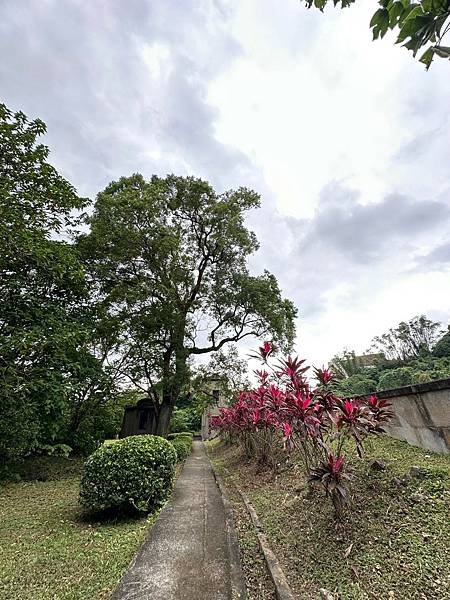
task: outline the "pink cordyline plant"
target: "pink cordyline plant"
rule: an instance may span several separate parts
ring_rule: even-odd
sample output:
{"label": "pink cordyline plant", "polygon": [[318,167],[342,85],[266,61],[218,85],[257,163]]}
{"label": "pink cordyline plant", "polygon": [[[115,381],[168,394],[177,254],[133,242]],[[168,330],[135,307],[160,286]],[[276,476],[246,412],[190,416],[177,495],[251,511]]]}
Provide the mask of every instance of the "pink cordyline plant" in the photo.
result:
{"label": "pink cordyline plant", "polygon": [[264,342],[258,354],[264,365],[264,369],[255,371],[258,384],[254,389],[240,393],[234,405],[220,410],[219,415],[210,417],[210,427],[240,443],[249,456],[256,454],[267,459],[267,454],[273,450],[274,440],[281,437],[285,449],[290,450],[296,448],[301,451],[309,481],[319,482],[331,498],[338,518],[342,516],[343,508],[349,497],[347,486],[351,471],[346,465],[344,450],[353,442],[359,455],[362,455],[364,439],[369,435],[384,433],[384,425],[390,420],[393,414],[388,403],[379,400],[373,395],[368,398],[342,399],[335,396],[332,391],[333,375],[330,370],[324,368],[313,370],[319,385],[312,389],[305,377],[308,367],[304,365],[305,361],[290,356],[280,360],[273,366],[268,362],[275,352],[270,342]]}

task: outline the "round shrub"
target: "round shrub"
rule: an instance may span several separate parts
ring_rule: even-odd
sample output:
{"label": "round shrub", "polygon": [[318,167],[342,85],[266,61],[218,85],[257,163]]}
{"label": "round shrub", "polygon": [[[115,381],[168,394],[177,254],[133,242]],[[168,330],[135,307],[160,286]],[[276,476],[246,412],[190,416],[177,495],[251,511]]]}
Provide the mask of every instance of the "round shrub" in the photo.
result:
{"label": "round shrub", "polygon": [[100,447],[85,461],[80,489],[80,504],[91,511],[100,511],[108,509],[125,510],[134,509],[141,512],[147,512],[163,504],[171,492],[177,456],[175,449],[168,441],[161,437],[148,435],[128,437]]}
{"label": "round shrub", "polygon": [[189,455],[192,449],[192,438],[185,436],[178,436],[170,441],[176,452],[177,456],[177,460],[180,461],[185,460]]}

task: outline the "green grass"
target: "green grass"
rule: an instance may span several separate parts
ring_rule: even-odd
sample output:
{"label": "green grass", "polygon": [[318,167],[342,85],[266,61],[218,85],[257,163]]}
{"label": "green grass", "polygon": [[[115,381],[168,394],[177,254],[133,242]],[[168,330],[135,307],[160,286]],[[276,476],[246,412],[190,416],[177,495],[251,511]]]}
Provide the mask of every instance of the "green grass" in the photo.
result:
{"label": "green grass", "polygon": [[29,479],[33,471],[41,481],[26,481],[6,484],[0,487],[0,598],[6,600],[97,600],[109,597],[145,536],[156,516],[152,515],[147,518],[102,521],[86,519],[78,504],[80,462],[61,459],[43,459],[30,465],[21,467],[20,475]]}
{"label": "green grass", "polygon": [[[344,522],[337,527],[329,501],[320,492],[312,497],[308,494],[299,464],[280,471],[275,479],[272,473],[258,471],[255,465],[245,462],[237,451],[218,446],[215,450],[216,462],[229,469],[228,483],[233,481],[246,491],[257,511],[273,547],[298,598],[317,598],[320,587],[324,587],[340,599],[357,599],[442,600],[450,598],[450,457],[431,453],[388,438],[372,441],[364,460],[358,462],[353,487],[353,503]],[[387,467],[380,472],[369,469],[373,458],[383,459]],[[405,476],[413,464],[423,470],[423,476],[418,478]]]}

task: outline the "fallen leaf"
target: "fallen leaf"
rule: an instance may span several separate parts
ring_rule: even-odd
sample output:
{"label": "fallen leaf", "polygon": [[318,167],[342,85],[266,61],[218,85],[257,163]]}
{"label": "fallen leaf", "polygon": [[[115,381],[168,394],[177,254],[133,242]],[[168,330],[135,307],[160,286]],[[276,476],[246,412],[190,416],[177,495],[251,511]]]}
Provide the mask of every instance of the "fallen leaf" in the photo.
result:
{"label": "fallen leaf", "polygon": [[353,547],[353,541],[346,550],[344,556],[344,558],[347,558],[350,554]]}

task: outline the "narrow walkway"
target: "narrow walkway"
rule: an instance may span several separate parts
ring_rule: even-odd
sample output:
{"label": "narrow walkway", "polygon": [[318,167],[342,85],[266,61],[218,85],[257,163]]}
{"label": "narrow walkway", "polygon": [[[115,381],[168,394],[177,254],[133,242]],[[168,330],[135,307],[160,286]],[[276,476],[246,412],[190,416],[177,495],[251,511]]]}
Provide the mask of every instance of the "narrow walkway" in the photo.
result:
{"label": "narrow walkway", "polygon": [[194,442],[193,452],[187,460],[182,473],[178,479],[170,502],[161,513],[134,561],[113,596],[113,600],[229,600],[232,596],[230,554],[228,544],[227,529],[223,501],[203,446],[202,442]]}

